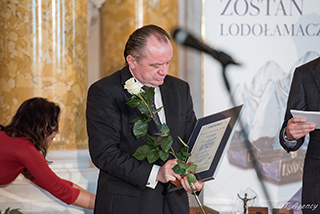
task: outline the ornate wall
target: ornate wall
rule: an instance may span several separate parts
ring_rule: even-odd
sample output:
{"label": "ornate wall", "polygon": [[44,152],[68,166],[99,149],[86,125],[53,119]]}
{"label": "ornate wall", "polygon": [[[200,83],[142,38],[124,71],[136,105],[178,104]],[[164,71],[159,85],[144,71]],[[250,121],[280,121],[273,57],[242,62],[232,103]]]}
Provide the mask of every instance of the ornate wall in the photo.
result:
{"label": "ornate wall", "polygon": [[76,1],[66,0],[62,2],[58,1],[42,1],[22,0],[18,1],[11,0],[7,1],[1,1],[0,6],[0,72],[0,124],[6,125],[23,101],[35,96],[41,96],[59,104],[62,110],[60,118],[60,134],[49,149],[83,149],[87,148],[87,138],[85,128],[85,118],[84,114],[88,75],[87,70],[87,1]]}
{"label": "ornate wall", "polygon": [[[165,29],[169,34],[172,30],[172,28],[178,25],[178,5],[179,0],[144,0],[128,1],[106,0],[101,9],[101,66],[102,67],[101,76],[109,75],[122,68],[125,62],[123,54],[125,44],[129,36],[135,29],[147,24],[155,24]],[[173,42],[174,57],[170,65],[169,73],[174,76],[178,76],[178,58],[176,45]]]}

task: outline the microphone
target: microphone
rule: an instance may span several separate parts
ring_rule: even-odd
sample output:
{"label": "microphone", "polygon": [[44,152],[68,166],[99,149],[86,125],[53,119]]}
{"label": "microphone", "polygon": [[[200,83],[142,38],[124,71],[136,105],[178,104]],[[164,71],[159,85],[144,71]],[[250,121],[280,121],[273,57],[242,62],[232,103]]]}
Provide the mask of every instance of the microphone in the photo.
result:
{"label": "microphone", "polygon": [[239,65],[239,63],[235,62],[230,56],[223,52],[214,49],[207,45],[190,34],[182,29],[177,28],[173,31],[172,36],[176,42],[184,46],[190,47],[195,49],[206,53],[210,55],[217,60],[224,66],[226,66],[229,64]]}

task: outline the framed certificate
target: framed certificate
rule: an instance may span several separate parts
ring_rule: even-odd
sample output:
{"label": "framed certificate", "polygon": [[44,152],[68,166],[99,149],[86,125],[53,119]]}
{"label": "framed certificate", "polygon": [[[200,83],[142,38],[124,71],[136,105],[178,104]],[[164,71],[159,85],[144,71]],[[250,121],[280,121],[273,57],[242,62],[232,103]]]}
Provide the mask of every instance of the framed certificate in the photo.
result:
{"label": "framed certificate", "polygon": [[[199,119],[198,120],[188,142],[189,147],[189,151],[192,155],[188,158],[187,163],[190,162],[197,165],[197,168],[195,172],[195,175],[198,181],[206,181],[211,180],[215,178],[221,163],[226,152],[233,135],[236,126],[238,122],[244,105],[240,105]],[[182,188],[181,186],[172,188],[168,191],[173,191]]]}

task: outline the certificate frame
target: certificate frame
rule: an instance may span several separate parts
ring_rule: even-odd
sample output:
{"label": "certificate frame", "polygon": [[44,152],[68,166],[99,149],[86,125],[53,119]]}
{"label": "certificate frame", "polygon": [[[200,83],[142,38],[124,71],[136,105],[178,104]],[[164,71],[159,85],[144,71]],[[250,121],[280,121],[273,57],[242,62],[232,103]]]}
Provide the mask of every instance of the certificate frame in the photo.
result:
{"label": "certificate frame", "polygon": [[[190,137],[188,143],[190,153],[195,146],[195,144],[199,144],[204,143],[197,140],[201,131],[204,126],[212,124],[226,119],[230,119],[229,120],[219,142],[214,142],[216,149],[215,153],[213,154],[213,158],[209,168],[208,169],[195,174],[198,181],[204,182],[210,180],[215,179],[216,176],[224,156],[228,148],[236,127],[240,119],[243,109],[243,104],[242,104],[217,113],[212,114],[208,116],[203,117],[198,120]],[[169,192],[183,188],[182,186],[174,187],[170,187]],[[190,159],[194,153],[188,158],[187,163],[188,163]]]}

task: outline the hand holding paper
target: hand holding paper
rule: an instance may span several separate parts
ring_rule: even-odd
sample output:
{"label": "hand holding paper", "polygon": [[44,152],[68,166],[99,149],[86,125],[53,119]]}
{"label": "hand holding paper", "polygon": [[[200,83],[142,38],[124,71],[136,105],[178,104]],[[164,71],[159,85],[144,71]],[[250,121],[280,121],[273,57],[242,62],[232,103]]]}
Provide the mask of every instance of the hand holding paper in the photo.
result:
{"label": "hand holding paper", "polygon": [[299,117],[307,119],[305,120],[307,121],[302,123],[306,124],[315,124],[315,128],[318,129],[320,129],[320,112],[318,111],[308,111],[294,110],[290,110],[290,111],[294,118],[295,117]]}
{"label": "hand holding paper", "polygon": [[294,116],[288,122],[286,131],[286,135],[288,140],[297,140],[302,137],[303,137],[316,128],[316,124],[318,123],[319,128],[320,126],[320,112],[310,112],[294,110],[291,110],[291,114]]}

